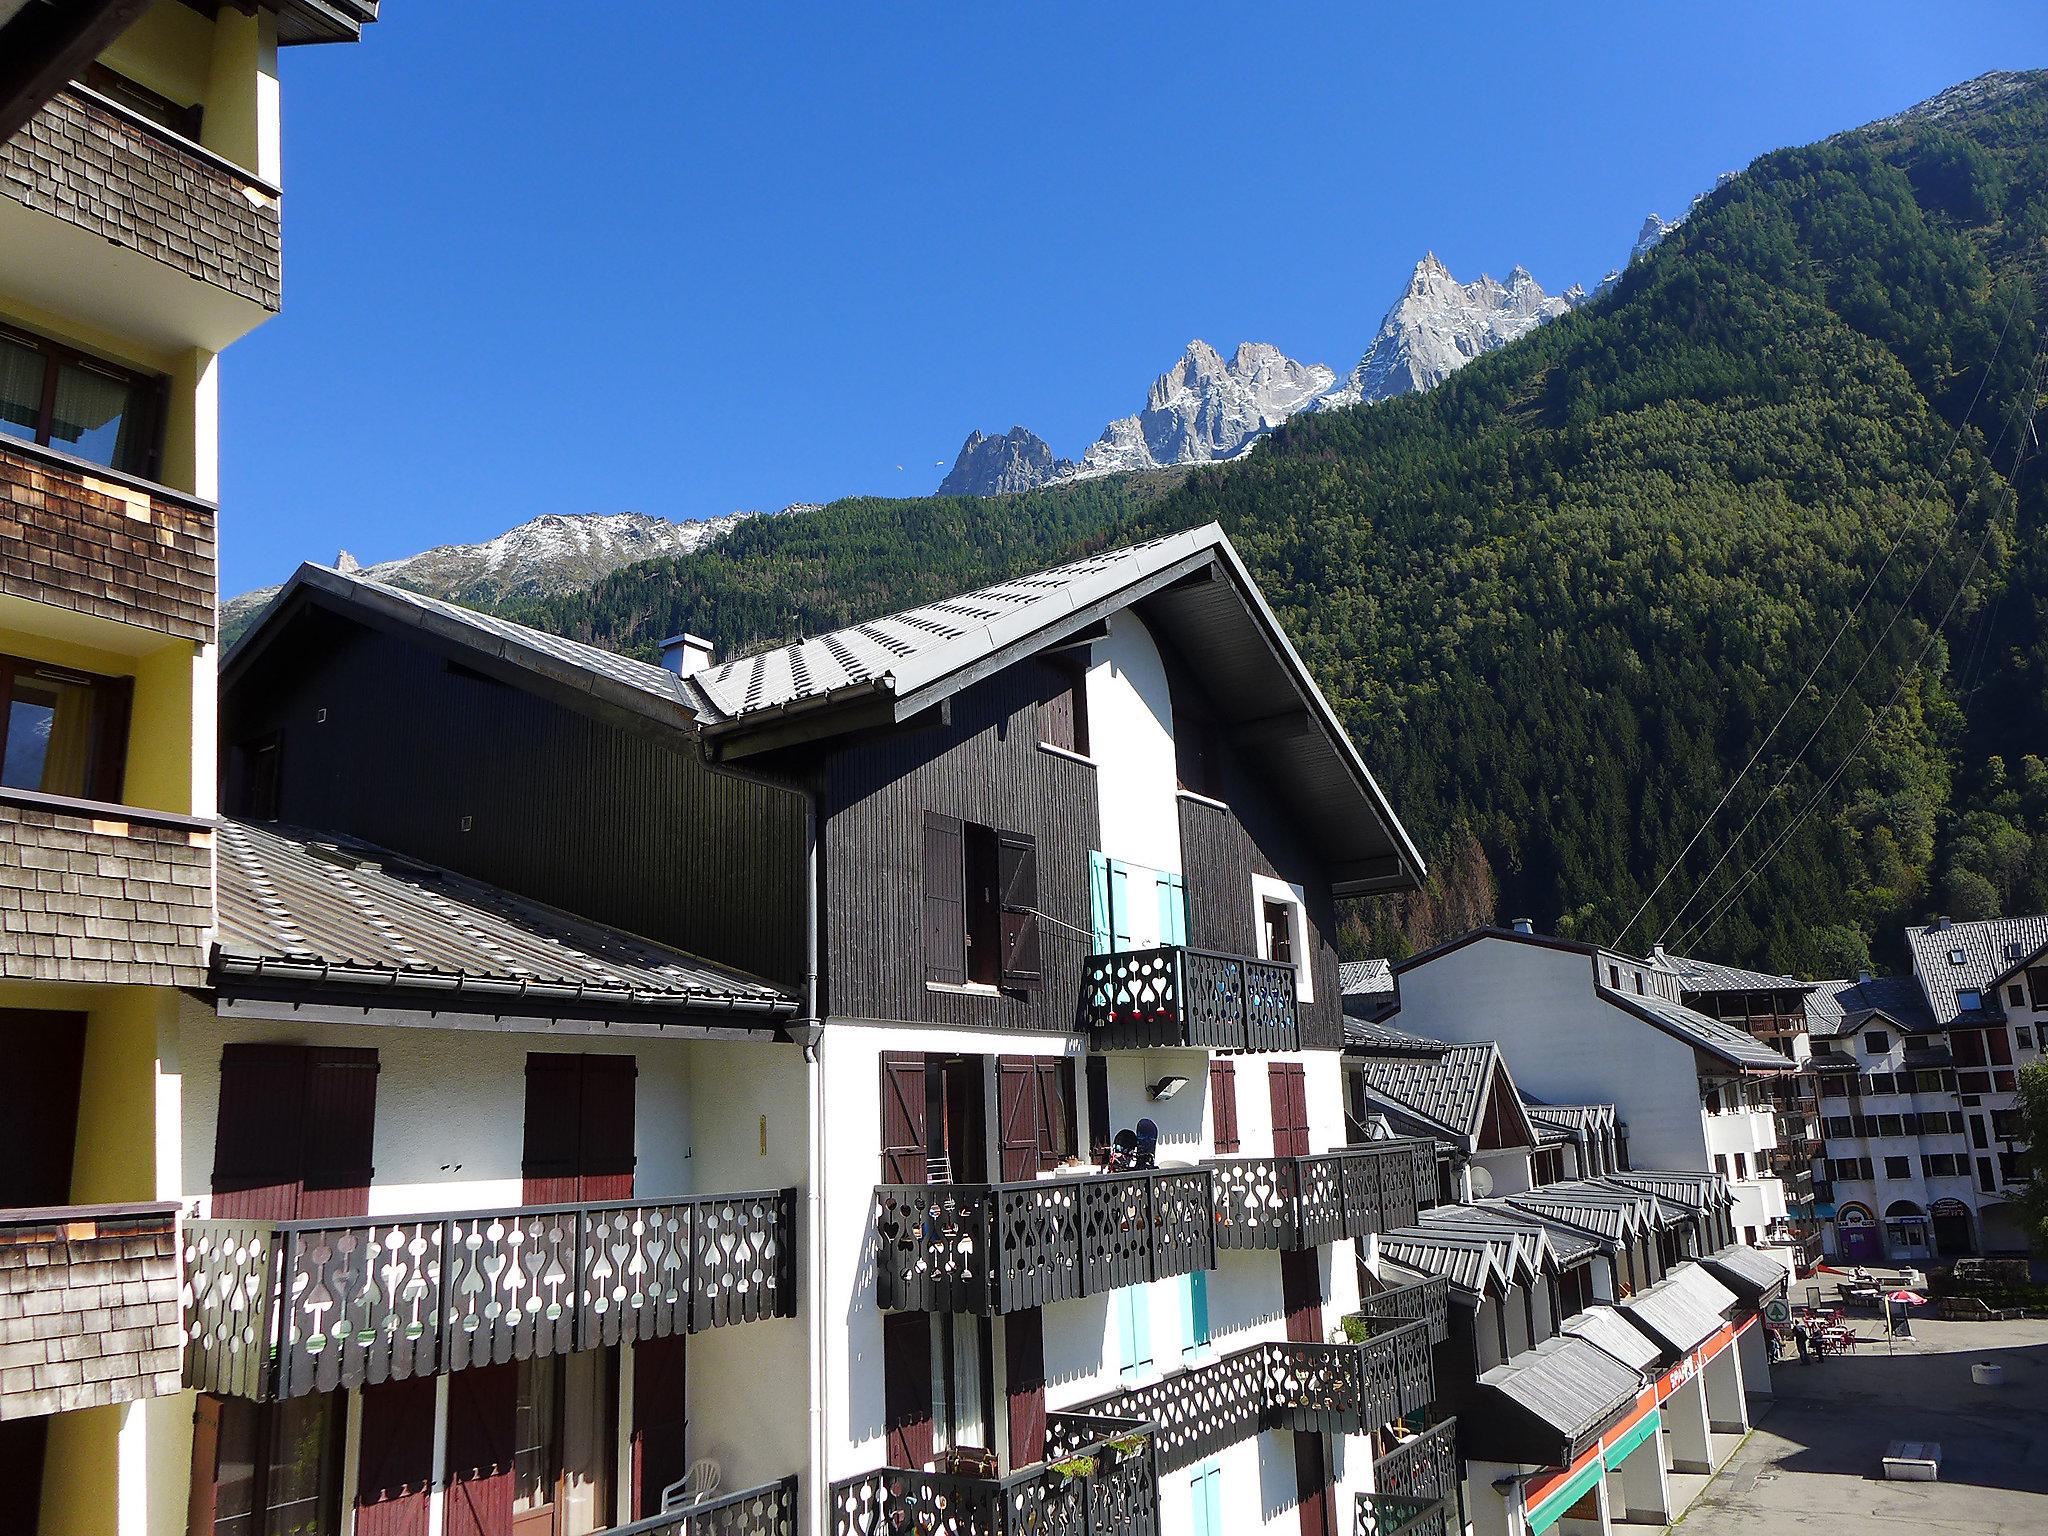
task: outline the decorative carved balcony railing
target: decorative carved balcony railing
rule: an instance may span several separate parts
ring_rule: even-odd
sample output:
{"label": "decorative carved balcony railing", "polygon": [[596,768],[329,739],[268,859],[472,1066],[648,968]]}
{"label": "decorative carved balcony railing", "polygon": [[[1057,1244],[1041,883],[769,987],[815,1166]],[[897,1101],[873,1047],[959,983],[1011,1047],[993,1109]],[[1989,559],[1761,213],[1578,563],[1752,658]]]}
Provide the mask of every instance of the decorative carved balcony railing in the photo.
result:
{"label": "decorative carved balcony railing", "polygon": [[679,1334],[795,1312],[793,1189],[654,1202],[613,1202],[450,1215],[294,1221],[204,1220],[185,1226],[186,1383],[199,1389],[245,1397],[286,1397]]}
{"label": "decorative carved balcony railing", "polygon": [[1371,1143],[1308,1157],[1215,1159],[1205,1164],[1217,1174],[1217,1245],[1222,1248],[1299,1250],[1414,1224],[1420,1204],[1435,1197],[1436,1179],[1434,1143],[1417,1138]]}
{"label": "decorative carved balcony railing", "polygon": [[1449,1282],[1445,1277],[1435,1276],[1365,1297],[1358,1316],[1368,1336],[1379,1336],[1416,1321],[1425,1323],[1431,1344],[1443,1343],[1448,1337]]}
{"label": "decorative carved balcony railing", "polygon": [[875,1194],[874,1233],[879,1299],[884,1308],[989,1314],[1007,1313],[1214,1267],[1217,1233],[1215,1180],[1205,1166],[981,1185],[882,1185]]}
{"label": "decorative carved balcony railing", "polygon": [[1086,962],[1081,1009],[1083,1026],[1093,1033],[1098,1048],[1201,1047],[1217,1050],[1292,1051],[1300,1045],[1294,966],[1183,946],[1164,947],[1093,956]]}
{"label": "decorative carved balcony railing", "polygon": [[607,1530],[600,1536],[797,1536],[799,1518],[798,1481],[794,1474],[779,1481],[712,1498],[683,1510],[673,1511]]}
{"label": "decorative carved balcony railing", "polygon": [[1374,1463],[1374,1491],[1357,1497],[1354,1536],[1451,1536],[1463,1526],[1457,1518],[1459,1487],[1454,1418],[1448,1420],[1405,1442]]}
{"label": "decorative carved balcony railing", "polygon": [[1090,1404],[1090,1411],[1146,1419],[1155,1426],[1156,1461],[1162,1474],[1180,1470],[1266,1429],[1292,1429],[1333,1434],[1362,1434],[1425,1409],[1436,1394],[1432,1351],[1425,1323],[1415,1322],[1364,1343],[1319,1344],[1272,1341],[1234,1352],[1211,1363],[1181,1371],[1154,1384],[1109,1395]]}
{"label": "decorative carved balcony railing", "polygon": [[887,1468],[833,1485],[830,1491],[832,1536],[895,1536],[908,1531],[927,1536],[1158,1536],[1158,1494],[1151,1428],[1143,1422],[1094,1414],[1049,1414],[1046,1460],[996,1479]]}

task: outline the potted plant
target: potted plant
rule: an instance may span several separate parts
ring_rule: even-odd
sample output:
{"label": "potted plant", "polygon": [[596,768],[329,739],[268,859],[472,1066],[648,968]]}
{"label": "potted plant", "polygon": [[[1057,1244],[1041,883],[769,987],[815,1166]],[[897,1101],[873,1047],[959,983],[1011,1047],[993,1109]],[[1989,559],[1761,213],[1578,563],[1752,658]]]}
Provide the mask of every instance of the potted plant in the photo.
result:
{"label": "potted plant", "polygon": [[1097,1469],[1097,1461],[1092,1455],[1077,1455],[1053,1463],[1051,1470],[1069,1480],[1078,1480],[1092,1477]]}

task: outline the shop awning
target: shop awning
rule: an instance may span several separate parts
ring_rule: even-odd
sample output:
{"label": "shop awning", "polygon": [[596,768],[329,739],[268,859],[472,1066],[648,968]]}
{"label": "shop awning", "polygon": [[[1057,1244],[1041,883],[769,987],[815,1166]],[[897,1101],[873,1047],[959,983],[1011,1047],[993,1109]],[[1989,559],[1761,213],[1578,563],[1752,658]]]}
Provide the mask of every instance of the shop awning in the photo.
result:
{"label": "shop awning", "polygon": [[1701,1259],[1699,1263],[1710,1275],[1728,1287],[1743,1301],[1758,1307],[1787,1291],[1790,1277],[1784,1265],[1769,1255],[1745,1244],[1730,1245]]}
{"label": "shop awning", "polygon": [[1694,1263],[1687,1263],[1672,1271],[1666,1278],[1629,1300],[1619,1303],[1618,1309],[1674,1359],[1694,1349],[1714,1335],[1726,1321],[1725,1313],[1737,1303],[1736,1295]]}

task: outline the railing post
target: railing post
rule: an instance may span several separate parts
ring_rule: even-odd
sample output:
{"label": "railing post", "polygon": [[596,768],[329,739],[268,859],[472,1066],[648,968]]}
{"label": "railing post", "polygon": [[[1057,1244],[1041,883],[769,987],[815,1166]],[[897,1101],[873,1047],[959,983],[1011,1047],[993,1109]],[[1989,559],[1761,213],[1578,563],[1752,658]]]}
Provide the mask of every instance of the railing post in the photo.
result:
{"label": "railing post", "polygon": [[293,1308],[289,1291],[296,1255],[296,1233],[289,1230],[278,1232],[273,1229],[275,1240],[273,1251],[277,1275],[266,1293],[275,1300],[276,1314],[272,1320],[274,1372],[276,1397],[287,1400],[291,1395],[293,1340]]}
{"label": "railing post", "polygon": [[441,1229],[440,1258],[437,1279],[436,1323],[439,1334],[439,1369],[443,1372],[451,1371],[454,1367],[455,1329],[451,1303],[451,1272],[454,1266],[457,1246],[455,1224],[451,1219],[439,1223]]}
{"label": "railing post", "polygon": [[777,1246],[781,1258],[780,1299],[776,1315],[792,1318],[798,1316],[796,1245],[798,1240],[797,1207],[797,1189],[792,1185],[780,1191],[779,1201],[782,1230]]}

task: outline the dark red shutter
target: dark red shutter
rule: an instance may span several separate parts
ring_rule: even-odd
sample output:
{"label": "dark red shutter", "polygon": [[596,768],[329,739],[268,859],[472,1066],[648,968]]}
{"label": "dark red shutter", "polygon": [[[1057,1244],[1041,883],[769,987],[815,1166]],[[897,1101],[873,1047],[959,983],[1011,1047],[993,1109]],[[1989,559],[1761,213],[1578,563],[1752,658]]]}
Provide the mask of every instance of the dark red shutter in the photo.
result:
{"label": "dark red shutter", "polygon": [[931,1318],[924,1313],[894,1312],[883,1315],[886,1452],[890,1466],[919,1471],[932,1459],[933,1448],[931,1352]]}
{"label": "dark red shutter", "polygon": [[999,1180],[1007,1182],[1033,1179],[1039,1168],[1039,1135],[1035,1087],[1036,1070],[1033,1057],[1002,1056],[997,1059],[997,1083]]}
{"label": "dark red shutter", "polygon": [[1305,1536],[1331,1536],[1330,1516],[1333,1502],[1328,1460],[1321,1434],[1298,1432],[1294,1435],[1300,1532]]}
{"label": "dark red shutter", "polygon": [[1037,1307],[1010,1313],[1004,1320],[1010,1464],[1013,1470],[1045,1460],[1047,1428],[1043,1311]]}
{"label": "dark red shutter", "polygon": [[686,1335],[675,1335],[664,1338],[642,1340],[633,1346],[632,1494],[630,1519],[646,1519],[660,1512],[661,1490],[683,1477],[688,1469],[687,1440]]}
{"label": "dark red shutter", "polygon": [[436,1389],[431,1376],[368,1385],[362,1389],[355,1536],[427,1536],[433,1474]]}
{"label": "dark red shutter", "polygon": [[923,925],[925,963],[928,980],[961,985],[967,980],[966,961],[965,862],[963,824],[956,818],[928,814],[925,823]]}
{"label": "dark red shutter", "polygon": [[1108,1086],[1107,1058],[1099,1055],[1091,1055],[1086,1058],[1084,1070],[1090,1128],[1090,1154],[1093,1163],[1099,1167],[1109,1159],[1113,1129],[1110,1124],[1110,1106]]}
{"label": "dark red shutter", "polygon": [[1038,901],[1038,853],[1035,839],[1023,833],[998,832],[998,886],[1001,908],[1001,986],[1028,989],[1039,987],[1043,979]]}
{"label": "dark red shutter", "polygon": [[195,1396],[193,1421],[194,1427],[188,1491],[187,1536],[212,1536],[217,1508],[217,1486],[223,1403],[220,1397],[201,1392]]}
{"label": "dark red shutter", "polygon": [[511,1536],[518,1365],[511,1363],[457,1371],[448,1377],[447,1466],[448,1487],[445,1501],[444,1536]]}
{"label": "dark red shutter", "polygon": [[1037,1109],[1039,1161],[1041,1171],[1051,1171],[1076,1153],[1077,1139],[1073,1061],[1069,1058],[1040,1058],[1036,1065]]}
{"label": "dark red shutter", "polygon": [[524,1204],[537,1205],[573,1203],[579,1198],[581,1097],[580,1057],[550,1053],[529,1053],[526,1066],[526,1095],[522,1167]]}
{"label": "dark red shutter", "polygon": [[237,1043],[223,1046],[217,1112],[212,1214],[223,1219],[290,1220],[297,1214],[301,1171],[301,1138],[304,1127],[306,1053],[303,1046]]}
{"label": "dark red shutter", "polygon": [[579,1201],[629,1200],[634,1196],[636,1061],[631,1055],[591,1055],[582,1056],[580,1179]]}
{"label": "dark red shutter", "polygon": [[1322,1294],[1319,1257],[1316,1250],[1282,1252],[1280,1258],[1287,1336],[1290,1341],[1302,1343],[1323,1343]]}
{"label": "dark red shutter", "polygon": [[891,1184],[925,1184],[928,1180],[926,1151],[927,1115],[925,1058],[918,1052],[884,1052],[881,1061],[882,1180]]}
{"label": "dark red shutter", "polygon": [[1216,1059],[1210,1063],[1209,1073],[1214,1151],[1220,1154],[1240,1151],[1234,1062],[1227,1059]]}
{"label": "dark red shutter", "polygon": [[1274,1063],[1269,1065],[1269,1090],[1272,1110],[1274,1155],[1284,1157],[1307,1156],[1309,1151],[1309,1136],[1306,1112],[1305,1071],[1300,1063]]}
{"label": "dark red shutter", "polygon": [[303,1187],[297,1211],[301,1217],[347,1217],[367,1215],[373,1171],[374,1118],[379,1065],[375,1049],[312,1048],[307,1051],[303,1149]]}
{"label": "dark red shutter", "polygon": [[94,686],[95,703],[87,797],[117,803],[122,800],[125,786],[125,771],[134,686],[132,677],[100,679]]}

